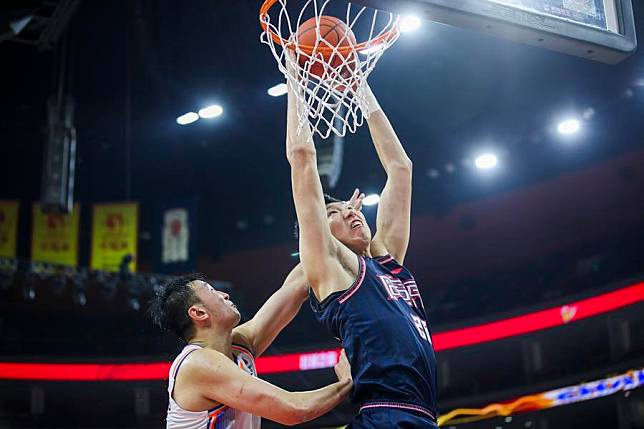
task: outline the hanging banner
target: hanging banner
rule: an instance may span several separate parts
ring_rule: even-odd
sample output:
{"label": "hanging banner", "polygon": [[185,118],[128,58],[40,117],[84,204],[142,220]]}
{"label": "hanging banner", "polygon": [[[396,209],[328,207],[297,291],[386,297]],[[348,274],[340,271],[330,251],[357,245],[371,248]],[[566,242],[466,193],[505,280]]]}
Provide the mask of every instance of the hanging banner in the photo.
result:
{"label": "hanging banner", "polygon": [[90,263],[91,269],[115,272],[119,270],[122,261],[128,254],[132,257],[128,267],[131,272],[136,272],[138,228],[138,203],[117,203],[113,204],[97,204],[93,205],[91,259]]}
{"label": "hanging banner", "polygon": [[166,264],[175,263],[180,263],[188,261],[189,257],[189,236],[188,211],[184,208],[174,208],[176,209],[167,210],[164,215],[164,223],[162,232],[163,238],[162,262]]}
{"label": "hanging banner", "polygon": [[155,270],[162,273],[173,273],[193,271],[195,266],[196,242],[196,199],[184,199],[171,203],[167,203],[160,207],[157,224],[160,232],[158,243],[158,256]]}
{"label": "hanging banner", "polygon": [[0,200],[0,257],[11,258],[16,258],[16,241],[18,225],[19,203],[18,201],[14,201]]}
{"label": "hanging banner", "polygon": [[78,265],[78,253],[80,208],[79,204],[74,204],[72,213],[68,214],[60,214],[44,213],[39,203],[33,203],[33,219],[31,253],[31,259],[35,261],[63,265],[74,266]]}

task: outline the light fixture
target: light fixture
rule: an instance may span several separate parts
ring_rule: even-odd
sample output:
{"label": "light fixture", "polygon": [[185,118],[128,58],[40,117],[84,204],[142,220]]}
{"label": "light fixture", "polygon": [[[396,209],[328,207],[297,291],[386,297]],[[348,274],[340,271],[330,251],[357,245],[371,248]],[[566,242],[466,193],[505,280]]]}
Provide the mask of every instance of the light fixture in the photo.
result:
{"label": "light fixture", "polygon": [[559,133],[566,135],[572,134],[577,132],[580,128],[580,124],[578,120],[574,119],[569,119],[559,123],[557,128]]}
{"label": "light fixture", "polygon": [[187,125],[196,121],[199,119],[199,115],[197,113],[193,112],[189,112],[176,118],[176,122],[181,125]]}
{"label": "light fixture", "polygon": [[370,194],[364,198],[362,204],[365,206],[370,206],[375,205],[379,203],[380,198],[378,194]]}
{"label": "light fixture", "polygon": [[475,165],[478,169],[482,169],[484,170],[493,168],[497,166],[498,160],[495,154],[489,153],[478,155],[475,160]]}
{"label": "light fixture", "polygon": [[288,87],[286,83],[281,83],[272,87],[267,90],[268,94],[274,97],[283,96],[281,95],[287,94],[288,90]]}
{"label": "light fixture", "polygon": [[400,32],[410,32],[416,30],[421,26],[421,22],[420,18],[414,15],[406,15],[401,18],[401,23]]}
{"label": "light fixture", "polygon": [[10,22],[9,25],[14,35],[16,36],[31,22],[34,17],[34,15],[27,15],[21,18]]}
{"label": "light fixture", "polygon": [[213,118],[219,116],[223,113],[223,109],[221,106],[217,105],[211,105],[200,109],[198,113],[201,118],[208,119]]}

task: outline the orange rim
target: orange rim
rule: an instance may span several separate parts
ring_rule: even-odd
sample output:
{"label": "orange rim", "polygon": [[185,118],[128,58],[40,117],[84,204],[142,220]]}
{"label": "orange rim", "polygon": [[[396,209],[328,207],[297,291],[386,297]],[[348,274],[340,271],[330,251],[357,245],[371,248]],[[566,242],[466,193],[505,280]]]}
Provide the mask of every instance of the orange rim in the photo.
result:
{"label": "orange rim", "polygon": [[[397,34],[399,30],[399,18],[397,18],[390,30],[370,40],[351,46],[332,47],[324,46],[299,45],[299,49],[307,54],[312,55],[314,51],[318,53],[327,54],[332,54],[334,50],[344,55],[350,53],[354,50],[361,51],[365,49],[393,39]],[[279,0],[265,0],[260,8],[259,15],[260,27],[269,33],[274,42],[279,44],[284,47],[292,48],[293,43],[283,39],[280,35],[276,33],[267,26],[264,17],[268,18],[268,12],[271,8]]]}

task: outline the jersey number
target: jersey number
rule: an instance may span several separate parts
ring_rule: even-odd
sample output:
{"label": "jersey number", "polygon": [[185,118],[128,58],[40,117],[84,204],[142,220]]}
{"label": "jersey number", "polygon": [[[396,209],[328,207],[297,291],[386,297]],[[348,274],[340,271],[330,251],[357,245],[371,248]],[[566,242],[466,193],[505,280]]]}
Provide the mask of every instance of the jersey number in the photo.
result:
{"label": "jersey number", "polygon": [[418,331],[421,337],[426,340],[431,344],[432,343],[430,334],[427,326],[427,322],[423,320],[417,316],[413,315],[411,315],[412,321],[414,325]]}

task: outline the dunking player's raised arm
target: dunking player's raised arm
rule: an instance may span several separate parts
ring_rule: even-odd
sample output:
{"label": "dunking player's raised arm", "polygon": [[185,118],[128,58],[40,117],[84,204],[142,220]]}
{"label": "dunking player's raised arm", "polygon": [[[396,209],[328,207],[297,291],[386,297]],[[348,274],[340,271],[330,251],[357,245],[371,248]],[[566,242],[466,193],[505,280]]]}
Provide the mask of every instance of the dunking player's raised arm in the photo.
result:
{"label": "dunking player's raised arm", "polygon": [[412,185],[412,164],[388,119],[379,105],[371,89],[367,86],[367,95],[369,116],[368,125],[378,156],[387,174],[387,181],[380,197],[376,223],[377,230],[371,245],[371,255],[378,256],[389,254],[402,264],[404,260],[408,245],[410,232],[411,199]]}
{"label": "dunking player's raised arm", "polygon": [[233,329],[233,343],[240,343],[251,348],[254,357],[258,357],[267,349],[277,336],[293,319],[299,311],[301,306],[308,296],[308,285],[301,264],[298,264],[289,274],[283,284],[261,307],[252,319]]}
{"label": "dunking player's raised arm", "polygon": [[[298,130],[297,103],[296,88],[289,82],[287,122],[286,153],[291,168],[292,190],[299,227],[299,241],[300,256],[307,279],[317,297],[323,299],[338,288],[342,289],[348,287],[355,278],[344,270],[338,259],[338,253],[349,253],[348,249],[340,244],[332,235],[328,223],[325,203],[317,166],[316,151],[308,123]],[[354,257],[347,263],[352,264],[353,271],[357,274],[358,262]]]}

